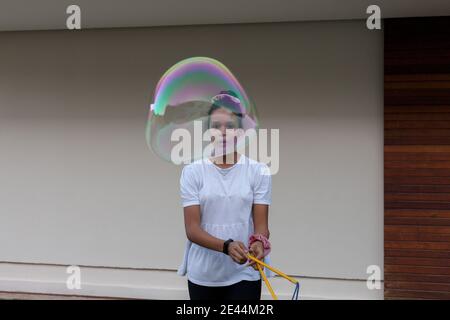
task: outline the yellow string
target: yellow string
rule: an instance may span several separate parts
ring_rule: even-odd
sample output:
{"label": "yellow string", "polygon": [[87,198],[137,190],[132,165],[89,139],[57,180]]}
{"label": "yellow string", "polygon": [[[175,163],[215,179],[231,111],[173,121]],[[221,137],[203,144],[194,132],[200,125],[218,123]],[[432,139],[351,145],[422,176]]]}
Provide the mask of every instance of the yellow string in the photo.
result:
{"label": "yellow string", "polygon": [[249,254],[247,256],[254,261],[257,262],[257,265],[262,265],[267,268],[276,273],[282,277],[295,284],[299,282],[295,279],[276,269],[272,267],[260,260],[253,256]]}
{"label": "yellow string", "polygon": [[261,276],[263,279],[266,285],[274,300],[278,300],[278,299],[269,282],[261,267],[259,263],[256,263],[256,264]]}

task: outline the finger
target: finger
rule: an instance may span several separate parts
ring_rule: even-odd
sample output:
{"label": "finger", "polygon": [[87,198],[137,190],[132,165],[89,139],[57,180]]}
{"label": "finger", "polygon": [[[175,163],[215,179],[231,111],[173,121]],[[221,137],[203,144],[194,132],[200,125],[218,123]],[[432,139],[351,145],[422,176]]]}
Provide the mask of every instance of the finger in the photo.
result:
{"label": "finger", "polygon": [[233,254],[230,250],[229,255],[234,262],[236,259],[234,253]]}
{"label": "finger", "polygon": [[247,261],[246,253],[241,247],[237,247],[236,250],[236,251],[241,257],[246,259]]}
{"label": "finger", "polygon": [[241,250],[246,254],[248,251],[248,250],[245,245],[241,242],[239,242],[238,245]]}
{"label": "finger", "polygon": [[262,260],[260,259],[264,258],[264,251],[262,250],[260,250],[257,255],[257,259]]}
{"label": "finger", "polygon": [[240,264],[243,260],[244,262],[244,264],[247,260],[246,255],[242,253],[240,248],[235,248],[234,250],[234,254],[239,262]]}
{"label": "finger", "polygon": [[[253,251],[251,254],[254,258],[259,259],[260,253],[257,251]],[[255,262],[253,259],[249,258],[251,260],[254,262]]]}
{"label": "finger", "polygon": [[239,263],[240,261],[240,257],[238,255],[237,256],[235,252],[230,252],[230,256],[231,256],[234,262]]}
{"label": "finger", "polygon": [[232,259],[239,260],[240,258],[240,256],[238,252],[235,248],[232,248],[231,252],[230,250],[230,255],[234,258]]}
{"label": "finger", "polygon": [[242,242],[238,242],[238,246],[237,244],[236,249],[237,250],[240,252],[245,254],[246,252],[247,254],[247,248],[245,248],[244,244]]}
{"label": "finger", "polygon": [[240,257],[239,260],[239,262],[237,263],[241,264],[245,264],[247,261],[248,260],[242,257]]}

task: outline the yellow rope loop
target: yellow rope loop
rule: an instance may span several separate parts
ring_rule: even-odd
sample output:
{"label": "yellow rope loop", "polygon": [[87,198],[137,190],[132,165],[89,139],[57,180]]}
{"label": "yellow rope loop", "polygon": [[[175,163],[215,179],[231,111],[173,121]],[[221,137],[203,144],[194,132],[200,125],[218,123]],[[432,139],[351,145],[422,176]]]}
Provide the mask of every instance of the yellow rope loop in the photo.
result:
{"label": "yellow rope loop", "polygon": [[278,299],[270,284],[259,263],[257,263],[257,267],[260,273],[260,274],[264,281],[271,295],[274,300],[278,300]]}
{"label": "yellow rope loop", "polygon": [[287,275],[279,270],[272,267],[260,260],[250,254],[246,255],[251,259],[256,262],[258,266],[261,265],[267,268],[276,273],[287,280],[295,284],[299,283],[298,282],[297,280]]}

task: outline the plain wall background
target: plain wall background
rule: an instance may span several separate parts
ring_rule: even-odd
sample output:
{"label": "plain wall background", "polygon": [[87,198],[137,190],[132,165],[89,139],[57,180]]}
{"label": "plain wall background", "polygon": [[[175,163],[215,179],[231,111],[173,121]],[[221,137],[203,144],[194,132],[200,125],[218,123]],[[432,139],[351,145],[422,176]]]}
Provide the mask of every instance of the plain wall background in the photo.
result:
{"label": "plain wall background", "polygon": [[273,178],[273,204],[270,210],[270,223],[273,265],[292,275],[326,278],[365,279],[367,265],[383,266],[383,38],[382,31],[368,30],[363,20],[354,21],[125,29],[69,31],[0,32],[0,261],[160,269],[176,270],[182,260],[185,241],[183,216],[178,193],[181,168],[159,159],[147,147],[144,134],[148,111],[156,84],[162,74],[177,61],[192,56],[208,56],[223,62],[238,78],[256,104],[262,127],[280,129],[280,171]]}

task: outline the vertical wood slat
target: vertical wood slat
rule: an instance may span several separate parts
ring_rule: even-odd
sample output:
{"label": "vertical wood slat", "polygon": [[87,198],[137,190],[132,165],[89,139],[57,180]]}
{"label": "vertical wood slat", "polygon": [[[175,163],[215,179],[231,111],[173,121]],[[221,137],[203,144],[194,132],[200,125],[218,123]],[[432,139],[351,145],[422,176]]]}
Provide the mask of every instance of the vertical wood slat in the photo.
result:
{"label": "vertical wood slat", "polygon": [[385,39],[384,52],[385,77],[384,82],[384,122],[385,126],[384,149],[384,191],[385,225],[384,229],[385,273],[385,299],[450,299],[450,17],[387,19],[383,22]]}

